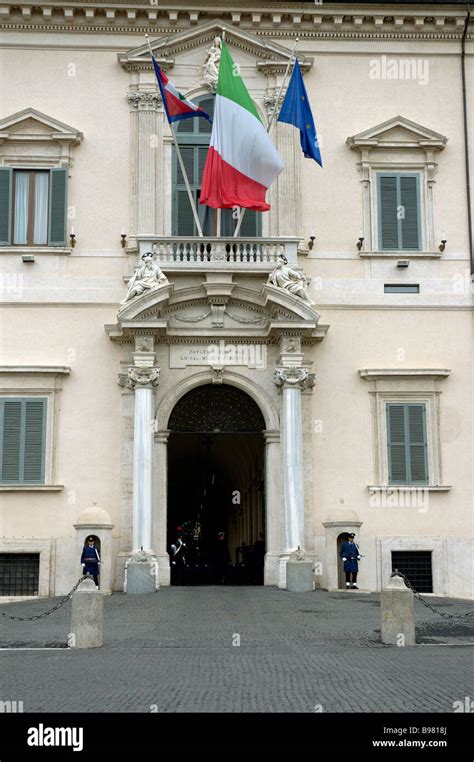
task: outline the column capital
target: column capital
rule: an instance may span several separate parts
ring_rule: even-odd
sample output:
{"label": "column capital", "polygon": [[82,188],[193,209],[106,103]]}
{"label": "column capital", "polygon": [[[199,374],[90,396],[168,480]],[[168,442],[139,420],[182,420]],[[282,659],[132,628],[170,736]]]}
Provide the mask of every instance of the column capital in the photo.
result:
{"label": "column capital", "polygon": [[308,368],[298,367],[277,367],[274,373],[274,382],[278,387],[287,388],[298,388],[302,390],[313,387],[315,383],[315,374],[310,372]]}
{"label": "column capital", "polygon": [[127,373],[122,373],[118,374],[118,382],[119,386],[135,390],[136,388],[157,387],[159,383],[160,375],[160,367],[134,367],[136,366],[129,368]]}
{"label": "column capital", "polygon": [[157,112],[162,104],[162,101],[160,93],[153,91],[129,91],[127,94],[127,100],[130,106],[131,112],[137,112],[148,111]]}

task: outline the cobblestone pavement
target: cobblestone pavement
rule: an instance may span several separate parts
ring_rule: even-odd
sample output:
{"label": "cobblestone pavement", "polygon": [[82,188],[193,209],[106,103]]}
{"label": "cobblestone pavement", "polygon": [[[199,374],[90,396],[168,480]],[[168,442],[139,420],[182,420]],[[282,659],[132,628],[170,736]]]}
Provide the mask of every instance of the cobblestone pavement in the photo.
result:
{"label": "cobblestone pavement", "polygon": [[[272,588],[245,587],[186,587],[162,589],[154,595],[136,596],[117,593],[105,598],[104,645],[101,649],[77,650],[64,648],[70,626],[70,602],[50,616],[35,622],[16,622],[0,617],[1,647],[56,646],[53,650],[0,650],[1,700],[24,701],[24,711],[157,712],[314,712],[317,704],[325,712],[452,712],[454,702],[473,695],[473,642],[474,629],[461,620],[452,624],[415,603],[420,645],[409,648],[384,646],[380,641],[379,594],[313,592],[300,595]],[[28,617],[51,607],[58,599],[1,605],[0,611]],[[446,613],[463,613],[473,608],[470,602],[429,598]]]}

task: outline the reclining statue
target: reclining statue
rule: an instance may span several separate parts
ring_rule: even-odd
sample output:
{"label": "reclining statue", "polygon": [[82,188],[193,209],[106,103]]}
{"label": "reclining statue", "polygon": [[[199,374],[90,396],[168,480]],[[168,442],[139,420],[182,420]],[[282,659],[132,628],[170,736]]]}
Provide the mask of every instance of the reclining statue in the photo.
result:
{"label": "reclining statue", "polygon": [[161,286],[170,283],[162,271],[154,258],[152,252],[146,252],[141,256],[142,264],[136,269],[134,274],[129,281],[127,294],[125,298],[121,303],[124,304],[135,297],[141,295],[148,290],[153,290]]}

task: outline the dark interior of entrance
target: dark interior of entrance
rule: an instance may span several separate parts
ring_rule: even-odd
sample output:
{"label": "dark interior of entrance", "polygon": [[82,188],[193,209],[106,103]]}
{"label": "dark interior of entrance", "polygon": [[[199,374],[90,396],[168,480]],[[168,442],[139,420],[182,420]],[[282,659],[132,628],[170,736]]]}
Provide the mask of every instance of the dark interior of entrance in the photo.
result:
{"label": "dark interior of entrance", "polygon": [[171,569],[171,584],[263,584],[263,563],[265,546],[263,437],[264,419],[257,405],[247,394],[232,386],[220,384],[199,387],[184,395],[173,410],[168,426],[171,431],[168,448],[168,549],[172,560],[178,537],[184,542]]}

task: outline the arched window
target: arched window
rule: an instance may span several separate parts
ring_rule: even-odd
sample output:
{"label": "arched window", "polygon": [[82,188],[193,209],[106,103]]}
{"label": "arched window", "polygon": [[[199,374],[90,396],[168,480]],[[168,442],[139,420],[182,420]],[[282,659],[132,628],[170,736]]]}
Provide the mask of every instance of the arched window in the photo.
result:
{"label": "arched window", "polygon": [[[199,204],[199,199],[203,172],[211,136],[212,126],[207,120],[200,118],[193,118],[179,121],[176,133],[191,189],[195,200],[204,235],[213,236],[217,234],[217,212],[210,207]],[[173,148],[173,216],[172,223],[173,235],[194,236],[197,232],[184,180],[174,147]],[[247,209],[239,234],[244,237],[261,235],[261,214]],[[221,215],[221,236],[232,236],[237,222],[233,217],[232,210],[226,208]],[[205,96],[192,99],[212,117],[214,112],[214,96]]]}

